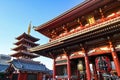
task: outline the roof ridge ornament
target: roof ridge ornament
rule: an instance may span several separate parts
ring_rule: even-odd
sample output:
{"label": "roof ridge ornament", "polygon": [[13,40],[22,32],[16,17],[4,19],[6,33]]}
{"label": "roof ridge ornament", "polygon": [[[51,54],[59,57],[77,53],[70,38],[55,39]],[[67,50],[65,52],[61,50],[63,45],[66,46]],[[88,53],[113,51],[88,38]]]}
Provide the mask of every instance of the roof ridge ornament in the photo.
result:
{"label": "roof ridge ornament", "polygon": [[28,28],[28,35],[30,35],[31,29],[31,25],[32,21],[30,21]]}

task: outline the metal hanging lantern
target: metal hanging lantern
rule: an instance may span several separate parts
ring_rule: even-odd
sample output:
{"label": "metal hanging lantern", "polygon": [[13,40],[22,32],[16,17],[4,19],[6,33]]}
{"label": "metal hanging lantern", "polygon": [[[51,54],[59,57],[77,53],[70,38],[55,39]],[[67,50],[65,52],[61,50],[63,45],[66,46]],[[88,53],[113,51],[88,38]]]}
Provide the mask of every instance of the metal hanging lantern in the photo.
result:
{"label": "metal hanging lantern", "polygon": [[82,61],[79,61],[78,65],[77,66],[77,67],[79,71],[83,71],[83,65]]}

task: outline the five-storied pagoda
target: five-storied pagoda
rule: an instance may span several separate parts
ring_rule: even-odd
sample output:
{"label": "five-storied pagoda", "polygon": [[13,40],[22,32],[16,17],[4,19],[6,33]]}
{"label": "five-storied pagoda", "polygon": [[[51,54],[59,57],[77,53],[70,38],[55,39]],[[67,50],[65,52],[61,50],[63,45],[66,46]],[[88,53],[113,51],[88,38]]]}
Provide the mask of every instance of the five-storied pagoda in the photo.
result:
{"label": "five-storied pagoda", "polygon": [[17,59],[13,59],[10,63],[11,63],[9,70],[8,68],[8,72],[10,75],[8,76],[12,79],[10,80],[41,80],[47,78],[49,78],[50,72],[51,71],[47,68],[46,67],[46,66],[39,62],[31,60],[34,58],[39,57],[37,54],[31,53],[28,51],[29,48],[37,46],[39,44],[34,43],[40,39],[34,37],[30,35],[31,24],[30,22],[28,30],[28,34],[26,33],[24,33],[16,38],[19,41],[14,44],[18,46],[12,49],[17,52],[13,54],[11,54],[11,56],[16,58]]}
{"label": "five-storied pagoda", "polygon": [[99,80],[106,80],[106,79],[111,77],[116,76],[116,80],[119,76],[120,78],[120,0],[85,0],[85,1],[73,8],[64,13],[57,17],[47,22],[46,23],[35,28],[35,30],[51,39],[49,43],[35,47],[30,49],[30,51],[40,55],[48,57],[53,59],[53,79],[56,80],[64,80],[62,79],[69,80],[92,80],[90,79]]}

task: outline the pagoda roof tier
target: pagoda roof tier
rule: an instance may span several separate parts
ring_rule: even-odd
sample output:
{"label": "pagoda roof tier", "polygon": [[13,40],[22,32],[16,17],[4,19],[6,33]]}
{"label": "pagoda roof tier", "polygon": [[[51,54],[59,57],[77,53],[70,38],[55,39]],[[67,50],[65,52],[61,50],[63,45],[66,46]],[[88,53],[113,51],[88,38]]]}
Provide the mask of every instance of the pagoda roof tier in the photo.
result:
{"label": "pagoda roof tier", "polygon": [[24,38],[22,38],[17,42],[13,44],[18,45],[27,43],[33,46],[34,48],[34,46],[38,46],[40,44],[37,44],[31,41]]}
{"label": "pagoda roof tier", "polygon": [[10,55],[14,57],[15,57],[28,56],[31,58],[35,58],[40,56],[34,53],[30,53],[26,51],[22,50],[20,51],[19,51],[13,54]]}
{"label": "pagoda roof tier", "polygon": [[71,34],[57,39],[50,42],[46,44],[39,46],[34,47],[29,49],[31,53],[32,52],[33,52],[40,55],[44,56],[49,57],[51,58],[51,54],[48,52],[54,51],[56,49],[62,49],[68,45],[78,44],[78,42],[81,43],[86,42],[84,41],[91,40],[97,38],[101,36],[104,36],[105,38],[105,35],[115,34],[117,31],[117,35],[120,30],[120,16],[116,16],[118,17],[115,17],[111,19],[104,21],[100,23],[87,28],[82,29],[82,30]]}
{"label": "pagoda roof tier", "polygon": [[22,50],[27,50],[27,48],[32,48],[29,46],[24,44],[20,44],[20,45],[12,49],[13,50],[17,51]]}
{"label": "pagoda roof tier", "polygon": [[35,42],[39,40],[39,39],[25,33],[25,32],[22,34],[15,39],[20,40],[23,38],[27,39],[33,42]]}
{"label": "pagoda roof tier", "polygon": [[93,10],[97,9],[104,5],[109,3],[110,2],[114,0],[85,0],[85,1],[71,9],[62,14],[55,18],[35,28],[36,32],[37,30],[40,34],[41,33],[46,36],[50,38],[51,38],[53,37],[49,34],[51,34],[50,30],[55,29],[56,27],[56,29],[61,26],[62,26],[67,23],[70,22],[70,21],[83,16],[86,14],[87,14]]}

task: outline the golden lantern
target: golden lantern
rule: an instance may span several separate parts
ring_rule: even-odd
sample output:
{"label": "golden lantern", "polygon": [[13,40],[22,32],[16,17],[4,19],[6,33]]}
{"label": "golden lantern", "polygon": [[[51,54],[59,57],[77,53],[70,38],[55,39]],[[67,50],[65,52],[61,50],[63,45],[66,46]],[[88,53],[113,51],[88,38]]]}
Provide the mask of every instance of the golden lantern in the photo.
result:
{"label": "golden lantern", "polygon": [[79,61],[77,67],[77,68],[79,71],[83,71],[83,66],[82,61]]}

